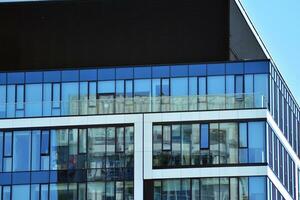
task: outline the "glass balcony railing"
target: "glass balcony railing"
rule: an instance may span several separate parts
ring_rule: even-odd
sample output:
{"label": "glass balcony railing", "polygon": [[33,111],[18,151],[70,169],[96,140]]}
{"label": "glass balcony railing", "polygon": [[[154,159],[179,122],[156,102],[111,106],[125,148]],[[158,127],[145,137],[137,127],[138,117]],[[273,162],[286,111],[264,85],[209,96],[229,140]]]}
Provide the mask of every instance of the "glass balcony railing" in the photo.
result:
{"label": "glass balcony railing", "polygon": [[53,116],[63,116],[86,115],[118,114],[140,113],[159,112],[198,111],[215,110],[246,109],[267,108],[267,99],[264,95],[256,94],[225,94],[221,95],[189,96],[173,96],[151,97],[138,96],[129,98],[125,97],[109,97],[103,96],[98,99],[97,98],[78,100],[71,97],[69,101],[65,102],[61,101],[41,102],[25,102],[0,104],[0,114],[1,118],[15,118],[30,117]]}

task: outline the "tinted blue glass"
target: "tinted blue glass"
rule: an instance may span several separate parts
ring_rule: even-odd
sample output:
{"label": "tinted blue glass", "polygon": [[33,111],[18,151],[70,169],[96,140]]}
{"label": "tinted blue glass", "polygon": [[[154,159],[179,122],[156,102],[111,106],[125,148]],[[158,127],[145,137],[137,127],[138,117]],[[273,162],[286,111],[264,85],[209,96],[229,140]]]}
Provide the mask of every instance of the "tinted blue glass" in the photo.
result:
{"label": "tinted blue glass", "polygon": [[267,195],[266,192],[266,178],[264,177],[249,177],[249,200],[266,200]]}
{"label": "tinted blue glass", "polygon": [[188,94],[188,78],[172,78],[171,81],[171,96],[187,96]]}
{"label": "tinted blue glass", "polygon": [[62,83],[62,114],[76,114],[76,107],[72,108],[74,107],[69,106],[70,103],[68,102],[75,102],[78,100],[79,92],[79,84],[78,82],[74,82],[72,83]]}
{"label": "tinted blue glass", "polygon": [[197,78],[195,77],[190,77],[189,80],[189,95],[194,96],[198,95],[197,94]]}
{"label": "tinted blue glass", "polygon": [[0,172],[2,172],[2,162],[3,158],[2,160],[3,156],[3,134],[4,133],[0,132]]}
{"label": "tinted blue glass", "polygon": [[0,173],[0,184],[3,185],[7,185],[11,184],[11,181],[12,177],[11,173]]}
{"label": "tinted blue glass", "polygon": [[80,70],[80,80],[83,81],[90,81],[97,80],[97,71],[96,69],[93,69],[89,70]]}
{"label": "tinted blue glass", "polygon": [[0,84],[6,84],[6,73],[0,73]]}
{"label": "tinted blue glass", "polygon": [[34,170],[40,170],[40,159],[41,151],[40,153],[41,145],[40,143],[41,139],[40,131],[32,131],[32,151],[31,158],[32,156],[31,169]]}
{"label": "tinted blue glass", "polygon": [[115,81],[99,81],[98,84],[98,93],[105,94],[114,94],[115,92]]}
{"label": "tinted blue glass", "polygon": [[116,68],[116,79],[132,79],[133,77],[133,68]]}
{"label": "tinted blue glass", "polygon": [[30,186],[28,185],[16,185],[12,186],[12,200],[21,200],[19,199],[25,200],[29,200],[30,198]]}
{"label": "tinted blue glass", "polygon": [[244,91],[244,81],[243,76],[235,76],[235,92],[238,93],[243,93]]}
{"label": "tinted blue glass", "polygon": [[48,154],[49,152],[49,131],[42,131],[41,147],[41,153],[44,154]]}
{"label": "tinted blue glass", "polygon": [[7,76],[7,80],[8,84],[23,83],[24,83],[25,80],[23,79],[25,79],[24,74],[23,72],[20,72],[16,73],[8,73]]}
{"label": "tinted blue glass", "polygon": [[68,70],[66,71],[62,71],[62,81],[78,81],[79,79],[79,71],[77,70]]}
{"label": "tinted blue glass", "polygon": [[31,136],[30,131],[15,131],[13,135],[13,171],[28,171],[30,170],[31,146]]}
{"label": "tinted blue glass", "polygon": [[255,74],[254,77],[254,84],[255,102],[255,106],[258,107],[262,107],[267,104],[265,103],[268,99],[268,75],[264,74]]}
{"label": "tinted blue glass", "polygon": [[234,78],[235,80],[234,76],[226,76],[226,93],[229,94],[234,94],[235,92],[235,86],[234,82],[235,84]]}
{"label": "tinted blue glass", "polygon": [[188,76],[188,65],[175,65],[177,66],[172,66],[170,67],[171,71],[171,76],[173,77],[184,76]]}
{"label": "tinted blue glass", "polygon": [[213,94],[220,95],[225,93],[225,76],[211,76],[207,78],[207,93],[209,94]]}
{"label": "tinted blue glass", "polygon": [[198,80],[198,93],[201,97],[202,96],[206,95],[207,91],[206,82],[206,77],[200,77]]}
{"label": "tinted blue glass", "polygon": [[270,65],[269,61],[261,61],[259,62],[245,62],[245,73],[269,73],[269,63]]}
{"label": "tinted blue glass", "polygon": [[7,156],[11,156],[12,152],[12,133],[10,132],[6,132],[4,135],[4,155]]}
{"label": "tinted blue glass", "polygon": [[10,200],[11,198],[11,187],[9,186],[3,186],[3,200]]}
{"label": "tinted blue glass", "polygon": [[59,71],[46,71],[48,72],[44,72],[44,82],[60,82],[61,80],[61,72]]}
{"label": "tinted blue glass", "polygon": [[226,66],[226,74],[243,74],[244,72],[244,64],[242,63],[227,63]]}
{"label": "tinted blue glass", "polygon": [[99,69],[98,72],[98,79],[101,80],[114,80],[116,78],[115,73],[116,73],[116,69],[114,68],[108,68],[106,69]]}
{"label": "tinted blue glass", "polygon": [[201,149],[205,149],[209,148],[209,135],[208,124],[202,124],[201,127],[201,135],[200,139]]}
{"label": "tinted blue glass", "polygon": [[168,77],[170,76],[170,67],[168,66],[155,66],[157,67],[152,67],[152,76],[153,78]]}
{"label": "tinted blue glass", "polygon": [[25,103],[26,101],[25,108],[25,116],[31,116],[29,117],[38,116],[42,116],[42,92],[43,92],[42,88],[42,84],[26,84],[26,86],[25,93],[26,91],[25,98]]}
{"label": "tinted blue glass", "polygon": [[249,149],[249,162],[252,163],[260,163],[265,162],[265,122],[250,122],[248,123],[248,127]]}
{"label": "tinted blue glass", "polygon": [[6,86],[4,85],[0,85],[0,118],[2,118],[6,117]]}
{"label": "tinted blue glass", "polygon": [[239,126],[239,147],[244,148],[246,148],[248,145],[248,140],[247,127],[247,123],[240,123]]}
{"label": "tinted blue glass", "polygon": [[45,171],[46,172],[40,171],[38,172],[32,172],[31,175],[31,182],[34,183],[48,183],[49,181],[49,172]]}
{"label": "tinted blue glass", "polygon": [[26,78],[26,83],[41,83],[43,80],[43,73],[41,72],[26,72],[25,76]]}
{"label": "tinted blue glass", "polygon": [[135,80],[134,83],[134,88],[135,86],[134,90],[135,96],[150,96],[151,94],[151,80],[149,79],[144,79],[142,80]]}
{"label": "tinted blue glass", "polygon": [[208,64],[207,67],[207,75],[224,75],[225,73],[225,64]]}
{"label": "tinted blue glass", "polygon": [[151,71],[151,67],[135,67],[134,70],[134,78],[151,78],[152,74],[151,73],[152,69]]}
{"label": "tinted blue glass", "polygon": [[207,68],[206,65],[202,65],[198,64],[200,65],[189,65],[189,76],[206,76],[206,72]]}
{"label": "tinted blue glass", "polygon": [[17,173],[13,173],[12,176],[12,183],[15,184],[26,184],[30,183],[30,172],[21,172]]}

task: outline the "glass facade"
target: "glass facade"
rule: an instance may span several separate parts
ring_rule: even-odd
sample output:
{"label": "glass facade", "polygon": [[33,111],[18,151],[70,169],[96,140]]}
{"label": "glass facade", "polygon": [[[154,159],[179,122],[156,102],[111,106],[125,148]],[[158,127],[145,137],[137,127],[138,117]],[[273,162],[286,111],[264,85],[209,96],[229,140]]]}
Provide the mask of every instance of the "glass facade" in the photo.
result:
{"label": "glass facade", "polygon": [[223,177],[221,178],[179,179],[173,179],[157,180],[153,181],[153,200],[172,200],[176,199],[181,200],[228,200],[268,200],[274,200],[267,193],[267,177]]}
{"label": "glass facade", "polygon": [[248,164],[263,164],[267,162],[266,157],[266,122],[262,121],[251,121],[247,122],[213,122],[197,123],[193,122],[189,123],[155,124],[153,127],[153,168],[159,168],[185,167],[192,166],[204,166]]}
{"label": "glass facade", "polygon": [[8,130],[2,130],[0,133],[0,149],[5,150],[0,152],[0,160],[4,162],[0,165],[0,181],[2,195],[0,199],[11,199],[15,200],[26,199],[39,200],[48,199],[52,200],[59,199],[63,200],[67,199],[82,200],[86,199],[90,200],[107,199],[133,199],[134,157],[134,139],[133,126],[129,125],[124,125],[120,126],[96,127],[75,127],[60,129]]}
{"label": "glass facade", "polygon": [[[122,113],[157,112],[173,111],[234,109],[257,108],[267,108],[268,96],[268,81],[269,68],[268,61],[254,62],[226,63],[215,64],[159,66],[146,66],[103,68],[70,70],[6,73],[0,73],[0,118],[16,118],[31,117],[54,116],[87,115]],[[260,65],[264,69],[256,68],[249,70],[249,64],[253,66]]]}

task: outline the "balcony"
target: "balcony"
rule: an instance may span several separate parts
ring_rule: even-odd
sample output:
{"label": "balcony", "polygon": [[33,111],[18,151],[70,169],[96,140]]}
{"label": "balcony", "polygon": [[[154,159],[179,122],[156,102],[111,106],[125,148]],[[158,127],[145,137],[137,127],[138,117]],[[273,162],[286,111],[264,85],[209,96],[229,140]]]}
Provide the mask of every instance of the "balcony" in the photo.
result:
{"label": "balcony", "polygon": [[88,99],[86,96],[83,100],[78,100],[71,97],[69,101],[31,102],[25,102],[9,104],[0,104],[0,112],[1,118],[13,118],[36,117],[63,116],[90,115],[121,114],[139,113],[162,112],[196,111],[224,110],[241,109],[258,109],[267,108],[268,102],[267,98],[265,96],[258,94],[228,94],[216,95],[194,96],[173,96],[151,97],[137,96],[128,98],[126,97],[107,97],[103,96],[98,99],[96,97]]}

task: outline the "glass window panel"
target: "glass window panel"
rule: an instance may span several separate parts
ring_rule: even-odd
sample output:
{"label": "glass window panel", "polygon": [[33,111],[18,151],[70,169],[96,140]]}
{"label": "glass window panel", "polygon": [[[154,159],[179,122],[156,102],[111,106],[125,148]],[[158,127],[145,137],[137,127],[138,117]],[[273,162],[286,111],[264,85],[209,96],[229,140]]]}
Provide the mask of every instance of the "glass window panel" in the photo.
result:
{"label": "glass window panel", "polygon": [[207,75],[224,75],[225,73],[225,64],[208,64],[207,69]]}
{"label": "glass window panel", "polygon": [[170,67],[168,66],[156,66],[152,67],[152,77],[154,78],[169,77],[170,75]]}
{"label": "glass window panel", "polygon": [[220,139],[220,163],[226,163],[231,164],[238,163],[238,128],[237,123],[220,123],[219,135]]}
{"label": "glass window panel", "polygon": [[200,179],[193,179],[192,182],[192,200],[200,200]]}
{"label": "glass window panel", "polygon": [[[172,125],[172,165],[175,166],[180,166],[182,161],[182,157],[181,145],[182,141],[181,134],[181,125]],[[169,163],[169,155],[167,154],[164,158],[164,163],[167,164]]]}
{"label": "glass window panel", "polygon": [[249,177],[249,199],[252,200],[266,200],[266,195],[267,197],[266,190],[266,178],[264,177]]}
{"label": "glass window panel", "polygon": [[26,83],[42,83],[43,81],[43,72],[27,72],[25,73]]}
{"label": "glass window panel", "polygon": [[50,184],[50,199],[53,200],[60,200],[69,199],[68,196],[68,185],[64,183],[60,183],[62,184]]}
{"label": "glass window panel", "polygon": [[207,92],[206,85],[206,77],[199,77],[198,81],[199,83],[198,82],[199,87],[199,91],[198,92],[200,96],[202,96],[206,95],[206,90]]}
{"label": "glass window panel", "polygon": [[180,96],[180,97],[184,96],[188,96],[188,79],[186,78],[172,78],[171,81],[171,95],[174,96]]}
{"label": "glass window panel", "polygon": [[45,71],[44,74],[44,82],[61,82],[61,72],[59,71]]}
{"label": "glass window panel", "polygon": [[25,77],[23,72],[18,72],[16,73],[7,73],[7,83],[9,84],[13,84],[24,83],[25,79],[24,81]]}
{"label": "glass window panel", "polygon": [[12,170],[12,157],[5,157],[3,160],[3,172],[11,172]]}
{"label": "glass window panel", "polygon": [[48,196],[49,192],[48,185],[41,185],[41,200],[48,200]]}
{"label": "glass window panel", "polygon": [[80,80],[83,81],[90,81],[97,80],[97,70],[95,69],[91,69],[87,70],[80,70]]}
{"label": "glass window panel", "polygon": [[114,80],[115,78],[116,69],[114,68],[105,68],[107,69],[102,68],[104,69],[99,69],[98,72],[98,79],[101,80]]}
{"label": "glass window panel", "polygon": [[181,164],[184,165],[191,165],[191,141],[192,129],[192,125],[182,125],[182,160]]}
{"label": "glass window panel", "polygon": [[90,200],[94,200],[105,199],[105,183],[103,182],[89,182],[87,185],[87,199]]}
{"label": "glass window panel", "polygon": [[17,85],[16,98],[16,109],[24,109],[24,102],[25,98],[24,85]]}
{"label": "glass window panel", "polygon": [[163,150],[167,150],[165,151],[171,150],[171,127],[169,126],[163,126]]}
{"label": "glass window panel", "polygon": [[190,200],[191,198],[191,193],[190,195],[191,188],[191,184],[190,179],[183,179],[181,182],[181,199],[184,200]]}
{"label": "glass window panel", "polygon": [[0,84],[7,84],[7,74],[5,73],[0,73]]}
{"label": "glass window panel", "polygon": [[219,193],[220,195],[219,188],[219,178],[205,178],[201,179],[200,190],[201,188],[201,199],[210,200],[218,200],[219,198]]}
{"label": "glass window panel", "polygon": [[162,148],[162,126],[160,125],[157,125],[153,126],[153,164],[154,166],[158,166],[160,165],[160,161]]}
{"label": "glass window panel", "polygon": [[78,157],[78,129],[70,129],[68,130],[69,134],[69,169],[75,169],[77,167]]}
{"label": "glass window panel", "polygon": [[159,79],[152,79],[152,95],[153,97],[157,97],[161,95],[161,80]]}
{"label": "glass window panel", "polygon": [[50,116],[51,114],[52,97],[52,86],[53,85],[44,83],[43,86],[43,104],[42,102],[43,106],[43,116]]}
{"label": "glass window panel", "polygon": [[212,164],[219,164],[220,162],[220,151],[219,146],[220,148],[219,142],[220,144],[219,131],[219,124],[215,123],[211,123],[209,127],[210,128],[209,132],[209,143],[210,157]]}
{"label": "glass window panel", "polygon": [[4,156],[11,156],[12,154],[12,133],[10,132],[5,132],[4,137]]}
{"label": "glass window panel", "polygon": [[170,85],[170,80],[168,79],[162,79],[161,91],[161,95],[164,96],[169,96],[170,94],[170,88],[169,83]]}
{"label": "glass window panel", "polygon": [[105,190],[106,194],[106,199],[109,200],[111,199],[112,200],[116,199],[115,198],[115,183],[113,182],[106,182],[106,192]]}
{"label": "glass window panel", "polygon": [[131,80],[126,80],[125,83],[125,91],[126,97],[133,97],[133,81]]}
{"label": "glass window panel", "polygon": [[63,71],[62,72],[62,81],[78,81],[79,79],[79,71],[77,70],[65,70]]}
{"label": "glass window panel", "polygon": [[171,76],[173,77],[184,76],[188,76],[188,66],[186,65],[179,65],[175,66],[172,66],[170,67],[171,71]]}
{"label": "glass window panel", "polygon": [[235,87],[234,76],[226,76],[226,93],[229,94],[234,94],[235,92]]}
{"label": "glass window panel", "polygon": [[240,123],[239,126],[239,147],[242,148],[247,148],[248,146],[248,140],[247,127],[247,123]]}
{"label": "glass window panel", "polygon": [[115,128],[113,127],[108,127],[106,130],[106,155],[107,159],[106,166],[107,168],[111,168],[114,167],[115,163],[114,165],[115,157],[114,159],[115,151]]}
{"label": "glass window panel", "polygon": [[132,79],[133,77],[133,68],[116,68],[116,79]]}
{"label": "glass window panel", "polygon": [[91,168],[104,168],[105,166],[105,146],[106,136],[106,132],[105,128],[89,128],[88,131],[88,154],[89,160],[88,160],[90,169]]}
{"label": "glass window panel", "polygon": [[69,187],[68,190],[69,188],[68,195],[68,200],[77,200],[77,184],[75,183],[71,183],[70,185],[69,183]]}
{"label": "glass window panel", "polygon": [[244,72],[244,64],[242,63],[227,63],[226,66],[226,74],[243,74]]}
{"label": "glass window panel", "polygon": [[192,131],[191,142],[192,144],[191,149],[192,159],[191,164],[194,165],[199,165],[200,163],[200,129],[199,124],[192,124]]}
{"label": "glass window panel", "polygon": [[79,83],[62,83],[62,106],[63,104],[62,110],[62,114],[64,115],[68,114],[66,115],[78,114],[78,106],[79,88]]}
{"label": "glass window panel", "polygon": [[151,78],[151,67],[135,67],[134,70],[134,78]]}
{"label": "glass window panel", "polygon": [[268,79],[268,75],[266,74],[258,74],[254,75],[254,84],[255,102],[255,106],[258,107],[263,107],[267,105],[268,97],[268,86],[269,88]]}
{"label": "glass window panel", "polygon": [[239,199],[241,200],[245,199],[249,199],[248,183],[248,178],[246,177],[240,177],[239,180]]}
{"label": "glass window panel", "polygon": [[250,122],[248,123],[248,127],[249,133],[248,131],[249,143],[249,162],[252,163],[260,163],[265,162],[265,122]]}
{"label": "glass window panel", "polygon": [[225,199],[229,200],[229,193],[230,195],[229,188],[230,190],[229,185],[229,178],[220,178],[220,191],[219,198],[222,199],[227,200]]}
{"label": "glass window panel", "polygon": [[79,153],[86,153],[87,151],[87,129],[79,129]]}
{"label": "glass window panel", "polygon": [[58,108],[60,107],[61,95],[61,88],[59,83],[55,83],[54,85],[53,83],[53,90],[52,88],[53,92],[52,101],[53,101],[52,106],[54,108]]}
{"label": "glass window panel", "polygon": [[114,94],[115,92],[115,81],[99,81],[98,84],[98,93],[103,94]]}
{"label": "glass window panel", "polygon": [[16,94],[15,85],[8,85],[7,88],[7,117],[15,117],[15,113],[16,103],[15,105],[16,98]]}
{"label": "glass window panel", "polygon": [[189,76],[206,76],[206,65],[199,64],[199,65],[197,64],[195,65],[189,65]]}
{"label": "glass window panel", "polygon": [[86,184],[85,183],[81,183],[79,184],[78,195],[78,200],[86,200]]}
{"label": "glass window panel", "polygon": [[269,68],[270,62],[268,61],[256,61],[254,62],[245,62],[245,73],[251,74],[260,73],[269,73]]}
{"label": "glass window panel", "polygon": [[43,130],[42,132],[41,147],[41,153],[44,154],[49,154],[49,131],[47,130]]}
{"label": "glass window panel", "polygon": [[49,166],[50,162],[49,160],[49,156],[41,156],[41,170],[49,170]]}
{"label": "glass window panel", "polygon": [[180,199],[181,197],[181,184],[180,180],[163,180],[162,183],[163,183],[162,198],[163,199],[169,200],[174,199]]}
{"label": "glass window panel", "polygon": [[[3,162],[2,164],[3,160],[3,155],[4,157],[3,152],[3,141],[4,137],[3,136],[3,132],[0,132],[0,172],[2,172],[2,168],[3,164],[2,166]],[[1,187],[0,190],[1,192]],[[0,196],[1,198],[1,194]]]}
{"label": "glass window panel", "polygon": [[125,90],[124,85],[124,81],[122,80],[120,81],[116,81],[116,95],[119,96],[124,96]]}
{"label": "glass window panel", "polygon": [[210,94],[217,95],[221,95],[225,93],[225,76],[211,76],[207,78],[207,93]]}
{"label": "glass window panel", "polygon": [[38,116],[42,116],[42,101],[43,97],[42,84],[26,84],[26,93],[25,98],[26,104],[25,115],[31,117]]}
{"label": "glass window panel", "polygon": [[40,170],[40,157],[41,153],[40,151],[41,143],[40,145],[41,137],[40,131],[32,131],[32,155],[31,153],[32,157],[31,169],[34,170]]}
{"label": "glass window panel", "polygon": [[252,94],[254,92],[254,88],[252,87],[254,87],[253,80],[253,75],[245,75],[245,93],[250,94]]}
{"label": "glass window panel", "polygon": [[131,181],[126,181],[125,184],[125,195],[124,195],[127,200],[132,200],[134,199],[133,196],[134,195],[133,182]]}
{"label": "glass window panel", "polygon": [[116,151],[119,152],[124,152],[125,146],[124,141],[125,143],[125,139],[124,128],[122,127],[115,129],[117,130],[116,133],[117,133],[116,138]]}
{"label": "glass window panel", "polygon": [[1,199],[6,200],[11,200],[11,187],[9,186],[3,186],[3,198]]}
{"label": "glass window panel", "polygon": [[30,131],[14,131],[13,138],[13,171],[28,171],[30,170],[31,150],[31,135]]}
{"label": "glass window panel", "polygon": [[38,184],[34,184],[36,185],[31,185],[31,193],[30,191],[31,195],[31,200],[39,200],[40,198],[40,194],[39,196],[40,192],[40,188]]}
{"label": "glass window panel", "polygon": [[145,79],[141,80],[135,80],[134,83],[134,88],[135,86],[134,90],[135,96],[145,96],[150,97],[151,93],[151,80],[149,79]]}
{"label": "glass window panel", "polygon": [[201,127],[201,138],[200,140],[201,144],[200,148],[201,146],[201,149],[208,149],[209,147],[209,135],[208,124],[202,124]]}
{"label": "glass window panel", "polygon": [[2,118],[6,117],[6,106],[7,108],[6,101],[6,86],[2,85],[0,85],[0,118]]}
{"label": "glass window panel", "polygon": [[134,136],[133,127],[131,126],[129,127],[125,127],[125,152],[128,154],[133,154],[134,148]]}
{"label": "glass window panel", "polygon": [[19,199],[26,200],[30,200],[30,186],[28,185],[15,185],[13,186],[12,187],[12,200],[21,200]]}
{"label": "glass window panel", "polygon": [[243,76],[236,76],[235,79],[235,91],[236,93],[240,93],[240,94],[244,92],[244,83]]}
{"label": "glass window panel", "polygon": [[196,96],[197,94],[197,78],[195,77],[190,77],[189,80],[189,95],[192,96]]}
{"label": "glass window panel", "polygon": [[228,199],[232,200],[236,200],[240,199],[238,197],[239,188],[237,187],[239,186],[238,183],[238,179],[236,178],[230,178],[230,198]]}
{"label": "glass window panel", "polygon": [[62,129],[60,130],[51,130],[51,143],[50,164],[50,169],[55,170],[62,170],[67,169],[68,159],[68,133],[67,129]]}

